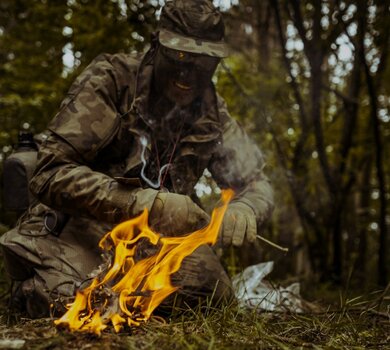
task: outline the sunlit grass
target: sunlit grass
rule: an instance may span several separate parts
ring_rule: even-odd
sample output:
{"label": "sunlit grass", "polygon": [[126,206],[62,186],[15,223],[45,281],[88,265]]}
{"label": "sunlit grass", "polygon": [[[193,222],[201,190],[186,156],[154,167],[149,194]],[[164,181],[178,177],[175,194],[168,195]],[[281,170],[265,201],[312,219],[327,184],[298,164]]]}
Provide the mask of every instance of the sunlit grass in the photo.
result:
{"label": "sunlit grass", "polygon": [[50,319],[30,321],[22,318],[12,327],[1,326],[1,338],[18,339],[28,339],[24,349],[61,349],[65,347],[69,349],[157,349],[161,350],[184,349],[293,349],[301,348],[322,349],[386,349],[390,341],[390,317],[386,297],[383,293],[370,298],[357,297],[346,300],[343,305],[322,306],[318,311],[299,314],[262,312],[241,309],[232,304],[216,308],[209,305],[195,308],[176,309],[163,323],[160,317],[153,318],[141,327],[128,329],[124,332],[117,334],[111,330],[103,332],[101,337],[57,330]]}
{"label": "sunlit grass", "polygon": [[17,315],[10,318],[7,311],[7,283],[3,276],[0,280],[3,297],[0,301],[0,339],[26,339],[23,349],[153,349],[163,350],[184,349],[357,349],[388,349],[390,342],[390,285],[385,289],[380,289],[364,294],[351,289],[339,288],[325,284],[303,284],[304,297],[313,302],[307,304],[307,313],[269,312],[239,308],[235,303],[214,307],[211,303],[193,308],[184,307],[161,311],[159,315],[137,328],[129,328],[118,334],[111,328],[103,332],[100,338],[88,334],[72,333],[55,327],[52,319],[30,320]]}

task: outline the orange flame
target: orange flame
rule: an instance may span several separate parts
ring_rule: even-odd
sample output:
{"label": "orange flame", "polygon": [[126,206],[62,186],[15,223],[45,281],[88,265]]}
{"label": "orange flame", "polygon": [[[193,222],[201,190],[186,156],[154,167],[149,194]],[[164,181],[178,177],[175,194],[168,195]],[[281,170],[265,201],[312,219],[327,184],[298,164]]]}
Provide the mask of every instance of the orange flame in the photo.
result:
{"label": "orange flame", "polygon": [[[214,209],[212,213],[209,225],[188,235],[177,237],[163,237],[159,234],[152,231],[148,224],[148,212],[146,208],[141,215],[118,225],[101,239],[99,246],[103,249],[108,250],[115,248],[114,260],[105,276],[97,276],[86,289],[77,292],[74,302],[70,304],[68,311],[54,324],[68,327],[72,331],[77,331],[93,333],[100,335],[110,321],[117,333],[126,322],[130,326],[137,326],[142,322],[148,320],[155,309],[166,297],[180,288],[171,284],[170,276],[178,271],[184,258],[192,253],[203,244],[215,244],[218,234],[227,206],[235,193],[231,190],[222,190],[222,196],[223,205]],[[147,238],[155,247],[158,243],[161,247],[157,253],[140,261],[135,261],[134,257],[138,241],[143,238]]]}

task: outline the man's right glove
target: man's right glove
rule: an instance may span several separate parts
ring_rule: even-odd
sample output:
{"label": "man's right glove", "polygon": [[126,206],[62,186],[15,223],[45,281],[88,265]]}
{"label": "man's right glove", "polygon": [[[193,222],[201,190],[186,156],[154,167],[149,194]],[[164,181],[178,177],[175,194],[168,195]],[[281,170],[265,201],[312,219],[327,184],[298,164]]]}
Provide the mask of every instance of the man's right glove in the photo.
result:
{"label": "man's right glove", "polygon": [[172,193],[159,192],[152,206],[149,217],[149,222],[152,228],[161,233],[170,236],[176,236],[192,232],[203,227],[208,224],[210,219],[209,215],[191,200],[189,196]]}
{"label": "man's right glove", "polygon": [[256,218],[253,209],[246,204],[241,202],[233,202],[229,204],[229,205],[225,214],[220,232],[221,240],[223,246],[228,246],[233,245],[238,247],[242,245],[245,239],[249,242],[253,242],[256,240],[257,230]]}

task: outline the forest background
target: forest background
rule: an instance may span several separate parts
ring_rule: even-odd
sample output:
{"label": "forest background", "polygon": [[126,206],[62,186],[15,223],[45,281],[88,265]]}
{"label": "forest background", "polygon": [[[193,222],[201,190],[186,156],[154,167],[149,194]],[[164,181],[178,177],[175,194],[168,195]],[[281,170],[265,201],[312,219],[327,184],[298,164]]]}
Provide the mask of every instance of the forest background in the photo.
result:
{"label": "forest background", "polygon": [[[271,224],[260,233],[268,239],[290,249],[287,255],[259,241],[254,249],[240,259],[232,252],[233,270],[245,264],[268,260],[276,260],[276,276],[345,285],[369,290],[379,285],[385,287],[389,277],[389,236],[390,215],[388,211],[390,172],[390,114],[389,2],[385,1],[293,0],[243,0],[216,1],[224,12],[227,37],[232,53],[220,66],[214,78],[218,91],[226,100],[231,113],[245,128],[260,146],[267,161],[266,171],[276,192],[276,207]],[[101,53],[129,52],[145,50],[156,25],[162,0],[74,0],[60,1],[38,0],[1,0],[0,5],[0,173],[4,161],[17,143],[18,133],[22,130],[38,133],[43,131],[56,112],[71,83],[93,58]],[[197,188],[206,204],[218,190],[206,174]],[[15,215],[7,211],[1,198],[0,203],[0,229],[3,233],[15,223]]]}

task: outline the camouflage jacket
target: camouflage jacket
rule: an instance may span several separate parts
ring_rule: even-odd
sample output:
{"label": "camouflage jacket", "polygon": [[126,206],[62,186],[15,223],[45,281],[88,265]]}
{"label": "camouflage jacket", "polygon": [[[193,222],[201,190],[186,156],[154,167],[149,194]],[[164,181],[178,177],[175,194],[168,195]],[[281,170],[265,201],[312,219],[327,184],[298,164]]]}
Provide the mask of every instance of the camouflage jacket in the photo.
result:
{"label": "camouflage jacket", "polygon": [[[41,146],[38,157],[38,165],[30,185],[32,192],[46,205],[74,216],[86,216],[109,223],[116,223],[139,214],[145,207],[150,209],[158,192],[142,183],[140,175],[141,156],[142,152],[141,137],[153,138],[154,121],[148,117],[148,102],[153,70],[153,55],[150,51],[141,57],[122,54],[110,55],[104,54],[96,58],[73,83],[57,114],[49,126],[49,136]],[[239,125],[229,115],[224,102],[211,85],[196,106],[188,109],[191,123],[180,136],[169,172],[169,191],[191,195],[197,182],[207,167],[220,188],[233,188],[237,194],[236,200],[243,201],[253,209],[260,224],[269,217],[273,203],[271,187],[263,172],[264,163],[261,153]],[[152,147],[148,145],[145,155],[147,161]]]}

